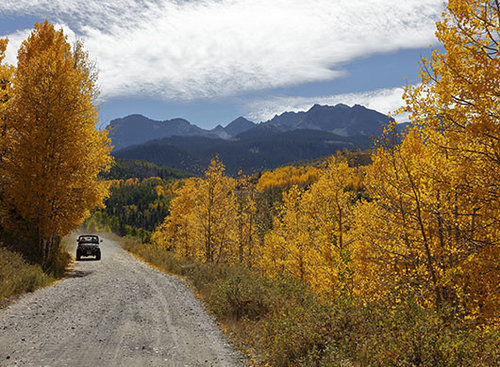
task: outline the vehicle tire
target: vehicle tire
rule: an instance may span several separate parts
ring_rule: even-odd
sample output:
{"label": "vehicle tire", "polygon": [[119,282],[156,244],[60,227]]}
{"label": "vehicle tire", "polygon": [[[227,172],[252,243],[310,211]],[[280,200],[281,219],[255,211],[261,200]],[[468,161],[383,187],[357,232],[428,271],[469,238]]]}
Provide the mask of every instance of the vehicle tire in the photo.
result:
{"label": "vehicle tire", "polygon": [[96,260],[101,260],[101,254],[99,251],[96,255]]}
{"label": "vehicle tire", "polygon": [[81,258],[81,256],[79,252],[78,251],[76,255],[76,259],[78,262]]}

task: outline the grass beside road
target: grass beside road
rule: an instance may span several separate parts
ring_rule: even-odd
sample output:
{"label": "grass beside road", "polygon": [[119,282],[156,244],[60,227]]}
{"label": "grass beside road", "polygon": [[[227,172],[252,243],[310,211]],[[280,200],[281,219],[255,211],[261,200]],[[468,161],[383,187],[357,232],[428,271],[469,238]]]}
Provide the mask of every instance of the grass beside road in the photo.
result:
{"label": "grass beside road", "polygon": [[393,307],[359,305],[351,300],[320,300],[304,286],[290,279],[270,279],[250,270],[234,266],[206,264],[174,256],[169,252],[150,245],[140,244],[128,239],[122,239],[122,247],[160,270],[186,278],[237,346],[251,357],[255,364],[265,366],[312,366],[316,367],[331,366],[491,366],[500,365],[500,332],[493,330],[480,330],[467,324],[443,319],[435,311],[423,308],[411,302],[405,302]]}
{"label": "grass beside road", "polygon": [[56,280],[54,276],[44,273],[40,265],[34,265],[27,263],[19,253],[13,252],[4,247],[0,247],[0,306],[6,303],[7,300],[11,298],[27,292],[31,292],[38,288],[49,285]]}
{"label": "grass beside road", "polygon": [[[0,308],[5,306],[15,297],[28,292],[51,285],[58,279],[63,278],[71,261],[71,256],[65,249],[68,238],[64,238],[59,249],[57,254],[54,258],[50,268],[44,271],[40,265],[31,263],[22,255],[21,251],[16,251],[14,246],[6,246],[0,242]],[[21,246],[20,248],[26,249]]]}

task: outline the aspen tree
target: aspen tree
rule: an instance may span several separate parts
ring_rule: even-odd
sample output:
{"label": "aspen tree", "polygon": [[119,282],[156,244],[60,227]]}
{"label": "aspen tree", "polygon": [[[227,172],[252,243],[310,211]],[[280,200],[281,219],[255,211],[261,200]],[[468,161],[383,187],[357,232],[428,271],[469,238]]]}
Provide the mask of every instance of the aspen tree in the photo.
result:
{"label": "aspen tree", "polygon": [[72,49],[62,31],[57,31],[47,21],[36,25],[28,39],[22,43],[18,53],[18,63],[13,82],[13,95],[8,119],[9,149],[2,163],[2,174],[5,180],[4,205],[10,213],[7,226],[18,233],[25,232],[32,236],[42,264],[48,266],[59,239],[79,225],[92,209],[100,205],[107,194],[107,184],[97,178],[99,172],[110,167],[110,142],[105,132],[96,131],[97,109],[94,104],[97,96],[96,76],[85,52],[79,43]]}
{"label": "aspen tree", "polygon": [[243,264],[250,268],[255,264],[257,255],[259,257],[258,244],[258,238],[256,218],[256,186],[248,176],[244,175],[240,172],[237,182],[235,197],[236,197],[236,244],[238,248],[238,263]]}
{"label": "aspen tree", "polygon": [[450,0],[443,20],[437,23],[436,36],[445,48],[444,54],[434,51],[430,60],[422,60],[421,84],[407,87],[404,97],[407,111],[415,127],[406,135],[400,147],[378,149],[366,182],[372,202],[364,204],[357,209],[355,234],[356,240],[354,262],[359,293],[367,298],[379,298],[411,296],[422,304],[452,311],[456,315],[475,319],[479,322],[498,323],[500,303],[500,270],[498,261],[500,254],[500,86],[500,10],[498,1],[462,0]]}
{"label": "aspen tree", "polygon": [[152,240],[157,246],[171,250],[177,254],[189,258],[194,258],[199,251],[197,248],[201,246],[195,242],[196,238],[195,234],[201,230],[196,222],[194,214],[195,208],[195,199],[196,193],[200,185],[200,178],[192,178],[184,180],[183,185],[174,192],[175,196],[170,203],[170,214],[166,217],[164,221],[155,231],[152,236]]}
{"label": "aspen tree", "polygon": [[[5,154],[9,146],[8,123],[8,109],[11,104],[12,94],[12,80],[14,71],[13,67],[3,63],[5,56],[6,48],[8,43],[8,39],[0,39],[0,173],[3,163]],[[4,195],[5,181],[3,178],[0,184],[0,203]],[[0,217],[5,217],[7,214],[4,207],[0,206]],[[2,224],[0,221],[0,234],[2,231]],[[3,177],[3,171],[2,173],[2,179]]]}
{"label": "aspen tree", "polygon": [[[444,171],[447,175],[442,175],[439,168],[428,173],[434,178],[441,194],[440,200],[446,200],[449,207],[449,215],[440,214],[439,225],[443,243],[447,240],[458,253],[453,256],[454,271],[447,275],[446,280],[450,285],[444,287],[444,298],[454,297],[464,306],[469,316],[476,317],[479,321],[499,319],[500,297],[500,269],[499,265],[500,247],[500,2],[496,0],[450,0],[443,20],[437,23],[437,37],[446,49],[444,53],[434,52],[430,60],[423,60],[420,86],[409,86],[405,92],[406,109],[413,117],[416,124],[422,126],[422,137],[440,160],[439,165],[446,167]],[[438,212],[442,213],[446,210],[440,207]]]}
{"label": "aspen tree", "polygon": [[354,250],[355,284],[359,295],[368,300],[384,299],[397,289],[399,294],[417,296],[424,304],[439,305],[441,301],[440,289],[442,274],[439,269],[441,261],[435,256],[439,243],[434,235],[433,195],[433,183],[425,173],[425,166],[429,164],[433,152],[425,147],[417,130],[413,129],[405,138],[401,146],[390,148],[380,148],[374,157],[372,166],[368,168],[365,183],[371,200],[358,206],[355,217],[356,229],[351,235],[356,239]]}
{"label": "aspen tree", "polygon": [[235,180],[224,175],[225,168],[221,161],[216,157],[211,162],[205,173],[204,178],[200,183],[195,199],[195,203],[196,209],[195,214],[198,225],[201,225],[202,230],[198,233],[199,237],[198,242],[203,244],[203,261],[208,262],[228,262],[236,258],[234,238],[236,210],[235,189]]}
{"label": "aspen tree", "polygon": [[318,179],[303,196],[303,203],[305,207],[306,217],[310,240],[313,245],[316,258],[311,264],[311,283],[314,289],[322,293],[327,293],[331,295],[350,295],[352,287],[352,275],[350,253],[351,239],[347,237],[352,223],[353,199],[353,193],[348,189],[354,180],[354,169],[349,167],[346,162],[340,162],[333,157],[328,160],[328,167],[323,170]]}
{"label": "aspen tree", "polygon": [[164,223],[154,232],[153,241],[159,246],[172,249],[176,254],[205,262],[219,263],[224,262],[237,262],[239,257],[237,238],[237,216],[235,190],[235,180],[224,175],[225,168],[218,158],[214,158],[206,171],[204,177],[187,179],[182,187],[174,192],[176,196],[171,202],[170,215],[164,219]]}
{"label": "aspen tree", "polygon": [[319,177],[308,190],[299,188],[295,186],[283,194],[283,203],[279,209],[278,213],[273,219],[273,229],[266,235],[260,265],[263,271],[273,276],[284,274],[293,277],[298,278],[307,283],[319,294],[331,296],[350,295],[352,287],[352,272],[350,264],[350,246],[351,240],[347,238],[347,233],[350,227],[352,219],[352,195],[348,188],[354,177],[353,170],[344,162],[337,162],[333,156],[328,162],[328,167],[317,173]]}
{"label": "aspen tree", "polygon": [[285,275],[301,279],[303,281],[307,281],[310,279],[309,258],[315,257],[312,251],[302,199],[304,191],[295,185],[283,194],[283,203],[280,208],[278,213],[273,219],[273,229],[265,237],[265,242],[262,252],[262,258],[260,264],[261,268],[270,275]]}

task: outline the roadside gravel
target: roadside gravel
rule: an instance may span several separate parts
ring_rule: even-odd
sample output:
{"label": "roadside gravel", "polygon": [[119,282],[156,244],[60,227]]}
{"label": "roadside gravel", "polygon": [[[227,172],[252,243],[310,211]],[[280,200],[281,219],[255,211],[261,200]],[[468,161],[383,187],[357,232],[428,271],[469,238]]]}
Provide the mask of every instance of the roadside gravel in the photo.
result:
{"label": "roadside gravel", "polygon": [[182,280],[159,272],[140,262],[123,250],[117,242],[105,238],[101,245],[102,261],[84,258],[76,264],[69,277],[52,286],[24,296],[0,311],[0,366],[191,366],[245,366],[243,357],[233,350],[215,323]]}

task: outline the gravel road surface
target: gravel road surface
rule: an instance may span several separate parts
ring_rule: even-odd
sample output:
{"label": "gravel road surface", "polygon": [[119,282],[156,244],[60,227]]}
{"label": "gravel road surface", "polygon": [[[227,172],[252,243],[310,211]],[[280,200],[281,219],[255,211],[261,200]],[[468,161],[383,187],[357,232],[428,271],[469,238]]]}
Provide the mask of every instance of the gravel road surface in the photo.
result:
{"label": "gravel road surface", "polygon": [[74,271],[64,280],[58,282],[53,286],[25,295],[0,311],[0,366],[241,366],[245,364],[240,354],[234,352],[217,326],[182,280],[159,272],[138,261],[123,250],[117,242],[105,238],[101,245],[102,261],[84,260],[75,263]]}

